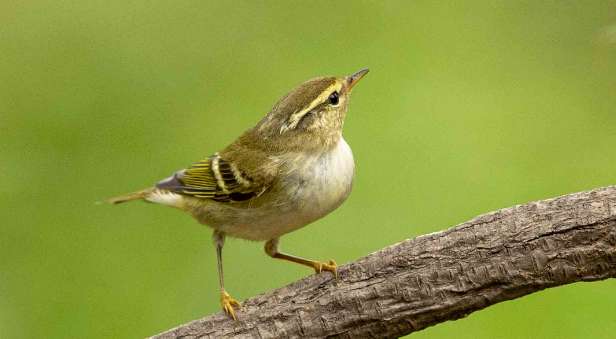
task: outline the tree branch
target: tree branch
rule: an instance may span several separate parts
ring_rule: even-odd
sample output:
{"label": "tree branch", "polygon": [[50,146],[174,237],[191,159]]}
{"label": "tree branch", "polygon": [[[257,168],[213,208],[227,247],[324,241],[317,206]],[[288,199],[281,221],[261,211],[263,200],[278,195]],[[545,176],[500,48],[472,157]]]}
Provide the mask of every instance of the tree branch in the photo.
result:
{"label": "tree branch", "polygon": [[244,302],[237,323],[221,313],[208,316],[162,333],[154,338],[195,337],[210,337],[214,338],[236,336],[264,338],[297,337],[398,337],[449,320],[457,319],[499,302],[516,298],[547,288],[580,281],[591,281],[616,277],[616,185],[517,206],[486,214],[447,230],[403,241],[339,268],[339,280],[335,281],[330,274],[314,275]]}

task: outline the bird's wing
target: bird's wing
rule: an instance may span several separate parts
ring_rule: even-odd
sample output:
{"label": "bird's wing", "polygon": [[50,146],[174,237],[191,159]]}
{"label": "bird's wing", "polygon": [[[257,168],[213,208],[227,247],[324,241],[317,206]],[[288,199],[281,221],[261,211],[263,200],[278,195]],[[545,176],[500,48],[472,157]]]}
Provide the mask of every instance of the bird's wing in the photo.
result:
{"label": "bird's wing", "polygon": [[231,162],[223,159],[217,154],[215,155],[201,161],[195,163],[188,168],[177,172],[172,176],[158,183],[156,187],[162,189],[185,195],[203,199],[209,199],[224,202],[232,202],[245,201],[257,196],[264,192],[268,186],[257,184]]}

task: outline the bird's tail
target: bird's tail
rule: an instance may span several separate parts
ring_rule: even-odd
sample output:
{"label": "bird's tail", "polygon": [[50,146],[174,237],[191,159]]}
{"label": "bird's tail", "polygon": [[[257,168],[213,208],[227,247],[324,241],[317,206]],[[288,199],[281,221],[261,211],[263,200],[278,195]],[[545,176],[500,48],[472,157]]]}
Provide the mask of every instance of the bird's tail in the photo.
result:
{"label": "bird's tail", "polygon": [[130,193],[120,196],[115,197],[108,199],[107,200],[108,203],[113,204],[118,204],[130,201],[137,200],[142,200],[148,197],[151,192],[152,194],[153,188],[148,188],[146,189]]}

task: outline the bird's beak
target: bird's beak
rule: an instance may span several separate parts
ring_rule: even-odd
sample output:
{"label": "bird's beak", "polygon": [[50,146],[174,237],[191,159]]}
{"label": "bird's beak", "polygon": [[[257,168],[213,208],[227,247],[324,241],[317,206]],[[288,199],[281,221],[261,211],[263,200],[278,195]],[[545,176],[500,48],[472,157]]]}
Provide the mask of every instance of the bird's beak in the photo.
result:
{"label": "bird's beak", "polygon": [[351,90],[359,81],[361,79],[369,72],[369,69],[363,69],[347,77],[347,91],[350,92]]}

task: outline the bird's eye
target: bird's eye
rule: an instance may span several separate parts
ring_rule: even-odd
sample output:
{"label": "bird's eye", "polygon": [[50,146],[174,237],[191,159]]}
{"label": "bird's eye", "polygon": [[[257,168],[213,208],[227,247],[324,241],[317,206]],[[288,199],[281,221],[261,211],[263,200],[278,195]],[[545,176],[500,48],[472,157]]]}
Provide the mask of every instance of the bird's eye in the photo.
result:
{"label": "bird's eye", "polygon": [[339,102],[339,95],[337,91],[335,91],[331,93],[329,97],[329,101],[331,105],[337,105]]}

